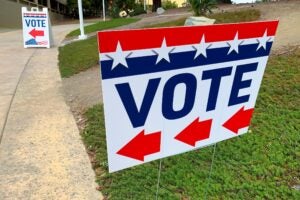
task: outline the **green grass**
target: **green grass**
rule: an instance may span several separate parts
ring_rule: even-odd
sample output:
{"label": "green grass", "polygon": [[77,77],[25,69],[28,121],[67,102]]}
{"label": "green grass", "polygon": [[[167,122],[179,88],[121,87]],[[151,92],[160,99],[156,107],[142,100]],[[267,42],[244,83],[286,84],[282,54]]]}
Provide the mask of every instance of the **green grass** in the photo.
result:
{"label": "green grass", "polygon": [[97,46],[97,42],[96,37],[91,37],[91,38],[72,43],[65,46],[59,48],[59,66],[60,72],[62,77],[69,77],[75,74],[85,70],[97,64],[99,59],[99,55]]}
{"label": "green grass", "polygon": [[[96,37],[91,37],[91,38],[84,40],[72,43],[59,48],[59,66],[60,72],[62,77],[69,77],[96,65],[98,63],[99,57],[97,46],[97,42]],[[103,22],[99,22],[89,26],[85,26],[86,33],[88,33],[108,29],[113,28],[135,22],[140,19],[134,18],[123,18],[121,19],[114,19],[110,21]],[[74,36],[79,34],[79,30],[75,30],[68,34],[68,36]]]}
{"label": "green grass", "polygon": [[240,22],[255,21],[259,19],[260,17],[260,11],[255,9],[248,9],[244,10],[231,12],[219,13],[212,14],[207,17],[215,19],[217,24],[224,23],[235,23]]}
{"label": "green grass", "polygon": [[[207,17],[214,19],[216,19],[216,20],[215,24],[226,23],[232,23],[241,22],[254,21],[259,19],[260,17],[260,11],[255,9],[249,9],[245,10],[231,12],[219,13],[208,15]],[[180,19],[168,22],[155,24],[153,25],[146,26],[145,28],[165,27],[174,26],[183,26],[185,22],[186,18],[180,18]]]}
{"label": "green grass", "polygon": [[[101,21],[84,27],[85,32],[86,34],[98,31],[109,29],[136,22],[141,19],[135,18],[116,18],[118,19],[113,19],[109,21]],[[81,30],[77,29],[68,34],[67,37],[71,37],[80,35],[80,31]]]}
{"label": "green grass", "polygon": [[[217,144],[216,155],[210,182],[208,179],[213,147],[208,147],[198,150],[163,159],[159,195],[159,199],[169,200],[178,199],[300,199],[300,192],[291,187],[300,183],[300,134],[300,49],[289,55],[275,56],[270,58],[260,91],[251,126],[251,132],[239,137],[231,139]],[[106,149],[103,110],[102,105],[97,105],[87,111],[86,115],[88,122],[83,134],[83,139],[89,151],[95,153],[94,167],[97,175],[97,180],[104,195],[112,199],[155,199],[158,166],[159,162],[155,161],[111,174],[107,173]]]}
{"label": "green grass", "polygon": [[175,20],[167,22],[154,24],[143,27],[145,28],[151,28],[164,27],[179,26],[183,26],[185,22],[186,18],[185,16],[184,18],[182,18]]}

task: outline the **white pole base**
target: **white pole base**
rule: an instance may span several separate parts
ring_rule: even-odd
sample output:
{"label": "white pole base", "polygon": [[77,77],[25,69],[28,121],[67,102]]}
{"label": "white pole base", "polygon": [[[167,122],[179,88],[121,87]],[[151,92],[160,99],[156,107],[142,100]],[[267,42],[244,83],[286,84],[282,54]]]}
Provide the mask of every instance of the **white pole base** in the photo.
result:
{"label": "white pole base", "polygon": [[79,35],[78,38],[79,40],[83,40],[87,39],[87,35]]}

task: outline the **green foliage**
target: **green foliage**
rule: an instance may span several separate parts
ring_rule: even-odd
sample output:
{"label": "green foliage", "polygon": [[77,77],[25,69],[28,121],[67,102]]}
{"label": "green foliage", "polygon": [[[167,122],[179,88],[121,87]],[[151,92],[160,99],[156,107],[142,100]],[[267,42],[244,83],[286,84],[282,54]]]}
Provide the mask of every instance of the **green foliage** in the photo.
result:
{"label": "green foliage", "polygon": [[[100,15],[100,11],[102,11],[102,0],[82,0],[83,14],[85,16],[98,16]],[[77,17],[78,15],[78,1],[76,0],[67,0],[67,6],[69,15],[74,16],[72,17]],[[106,2],[105,4],[107,5],[107,0],[105,0]]]}
{"label": "green foliage", "polygon": [[132,16],[135,16],[146,13],[145,9],[144,11],[144,6],[141,4],[135,4],[134,8],[132,9],[134,10],[133,13],[129,14]]}
{"label": "green foliage", "polygon": [[231,0],[217,0],[218,3],[222,3],[231,4],[232,3]]}
{"label": "green foliage", "polygon": [[114,18],[118,18],[120,17],[119,14],[121,11],[126,11],[128,14],[128,10],[133,10],[135,7],[135,0],[114,0],[110,11],[110,16]]}
{"label": "green foliage", "polygon": [[139,3],[136,3],[133,8],[134,9],[129,10],[131,9],[127,10],[127,13],[131,16],[136,16],[141,14],[145,14],[146,12],[144,9],[144,8],[143,4]]}
{"label": "green foliage", "polygon": [[[300,125],[300,51],[299,49],[290,55],[286,55],[270,58],[261,87],[249,133],[217,144],[216,153],[210,182],[208,178],[210,169],[213,147],[209,147],[175,156],[163,159],[159,192],[159,199],[278,199],[300,199],[300,191],[291,188],[300,184],[299,170],[300,166],[300,139],[299,135]],[[104,120],[102,104],[89,109],[86,115],[88,122],[83,134],[83,139],[90,153],[96,155],[93,164],[102,193],[109,199],[155,199],[159,160],[110,174],[108,174],[107,167]]]}
{"label": "green foliage", "polygon": [[109,15],[113,18],[119,18],[120,16],[119,15],[120,11],[121,11],[119,7],[115,6],[112,6],[109,11]]}
{"label": "green foliage", "polygon": [[117,6],[118,7],[123,10],[132,9],[134,8],[135,4],[135,0],[114,0],[113,5]]}
{"label": "green foliage", "polygon": [[214,0],[188,0],[192,8],[195,15],[196,16],[204,15],[202,16],[204,16],[209,13],[212,13],[212,9],[216,7],[216,1]]}
{"label": "green foliage", "polygon": [[162,1],[162,6],[165,10],[174,8],[178,8],[178,5],[176,1],[168,0],[164,0],[166,1]]}
{"label": "green foliage", "polygon": [[[85,70],[91,67],[96,65],[98,63],[99,57],[97,46],[97,42],[96,37],[91,37],[91,38],[84,40],[72,43],[59,48],[59,66],[60,72],[62,77],[68,77]],[[140,19],[132,18],[127,18],[125,19],[114,19],[110,21],[103,22],[99,22],[89,26],[85,26],[85,32],[87,33],[114,28],[119,26],[124,25],[138,21]],[[68,34],[68,36],[75,36],[79,35],[79,30],[75,30]]]}

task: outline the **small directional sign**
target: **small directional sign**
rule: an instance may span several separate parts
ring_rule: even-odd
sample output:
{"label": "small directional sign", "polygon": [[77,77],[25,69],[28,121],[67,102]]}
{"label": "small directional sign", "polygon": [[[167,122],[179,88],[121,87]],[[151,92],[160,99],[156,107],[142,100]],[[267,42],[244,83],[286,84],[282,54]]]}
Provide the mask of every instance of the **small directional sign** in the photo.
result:
{"label": "small directional sign", "polygon": [[43,10],[39,12],[38,8],[33,8],[29,11],[28,12],[27,7],[22,7],[22,14],[23,32],[24,44],[24,48],[31,47],[43,47],[50,48],[52,42],[51,33],[51,26],[50,22],[47,8],[43,8]]}
{"label": "small directional sign", "polygon": [[104,101],[106,133],[109,167],[109,171],[112,172],[158,159],[193,150],[244,134],[248,131],[260,85],[279,21],[265,21],[259,22],[215,25],[116,31],[106,31],[98,33],[99,52],[102,77],[102,86]]}

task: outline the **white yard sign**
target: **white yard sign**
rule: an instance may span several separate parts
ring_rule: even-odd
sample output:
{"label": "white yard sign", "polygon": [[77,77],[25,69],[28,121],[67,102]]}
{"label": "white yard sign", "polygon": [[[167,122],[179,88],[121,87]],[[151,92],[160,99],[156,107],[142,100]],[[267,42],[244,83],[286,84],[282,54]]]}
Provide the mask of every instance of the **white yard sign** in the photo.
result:
{"label": "white yard sign", "polygon": [[43,8],[43,10],[39,12],[38,8],[32,8],[29,12],[26,7],[22,7],[22,18],[23,30],[24,48],[31,47],[43,47],[50,48],[52,42],[51,33],[51,27],[47,8]]}
{"label": "white yard sign", "polygon": [[259,89],[276,30],[278,21],[233,24],[153,29],[99,32],[98,35],[104,102],[109,171],[112,172],[154,160],[189,151],[225,140],[246,133],[249,127]]}

